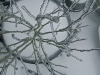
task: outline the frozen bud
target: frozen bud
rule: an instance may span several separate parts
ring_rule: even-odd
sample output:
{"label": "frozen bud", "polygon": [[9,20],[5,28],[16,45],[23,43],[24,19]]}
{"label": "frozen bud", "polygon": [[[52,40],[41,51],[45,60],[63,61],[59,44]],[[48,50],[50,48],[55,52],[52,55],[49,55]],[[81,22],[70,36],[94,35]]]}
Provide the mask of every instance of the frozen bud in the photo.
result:
{"label": "frozen bud", "polygon": [[12,34],[12,38],[18,41],[19,41],[21,40],[14,35],[16,34]]}
{"label": "frozen bud", "polygon": [[39,14],[38,16],[37,14],[36,20],[39,20],[44,18],[44,16]]}
{"label": "frozen bud", "polygon": [[76,33],[81,32],[81,29],[80,28],[76,28],[75,31]]}
{"label": "frozen bud", "polygon": [[59,21],[59,17],[58,16],[54,16],[52,20],[53,21],[56,23],[60,22]]}
{"label": "frozen bud", "polygon": [[46,14],[43,16],[47,19],[52,20],[53,18],[50,14]]}
{"label": "frozen bud", "polygon": [[50,14],[45,14],[44,16],[47,18],[48,17],[50,17]]}
{"label": "frozen bud", "polygon": [[56,23],[60,22],[59,21],[59,17],[57,16],[51,16],[50,14],[46,14],[44,17]]}

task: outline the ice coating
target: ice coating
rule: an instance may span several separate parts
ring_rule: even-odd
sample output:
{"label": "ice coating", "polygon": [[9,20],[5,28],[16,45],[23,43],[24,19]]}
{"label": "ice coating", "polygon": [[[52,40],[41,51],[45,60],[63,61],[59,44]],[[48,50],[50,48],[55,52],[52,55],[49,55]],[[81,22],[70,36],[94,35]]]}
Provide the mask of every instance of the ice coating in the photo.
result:
{"label": "ice coating", "polygon": [[[17,3],[23,14],[25,19],[30,22],[33,26],[37,23],[34,19],[28,16],[28,14],[20,7],[24,5],[30,12],[30,13],[36,17],[38,15],[39,15],[40,8],[42,3],[43,3],[43,0],[24,0],[17,2]],[[26,30],[29,28],[20,24],[19,23],[16,28],[16,25],[17,24],[5,22],[3,26],[4,29],[10,31],[14,31],[18,30],[19,31]],[[55,30],[57,27],[57,25],[59,30],[60,29],[65,28],[68,24],[67,19],[66,17],[62,17],[62,19],[61,17],[58,23],[53,22],[53,26]],[[4,34],[4,40],[5,40],[7,45],[8,45],[18,42],[18,41],[12,38],[12,33],[8,33],[10,34]],[[49,55],[56,51],[57,49],[58,51],[58,48],[54,46],[49,45],[45,43],[43,44],[45,49],[45,50],[47,53]],[[56,4],[51,1],[50,1],[47,9],[45,13],[45,14],[48,13],[52,12],[54,9],[58,7],[57,4]],[[32,45],[29,45],[21,54],[21,55],[28,56],[34,51],[32,47]],[[65,32],[59,32],[56,36],[56,37],[59,42],[65,39],[67,35],[67,33]],[[14,33],[14,36],[18,38],[23,39],[29,37],[29,36],[24,33]],[[51,28],[49,24],[45,26],[41,31],[42,32],[46,32],[51,31]],[[53,39],[52,34],[47,34],[49,35],[44,35],[43,38],[45,38],[48,39],[46,38],[52,39],[52,37]],[[11,50],[15,49],[17,47],[23,43],[20,43],[20,44],[13,46],[10,47]],[[48,19],[44,19],[42,22],[42,24],[44,24],[49,21]],[[30,37],[34,36],[34,32],[33,31],[29,33]],[[13,8],[14,12],[17,10],[13,4]],[[16,20],[15,19],[11,18],[13,19],[8,19],[12,21]],[[58,13],[56,14],[52,15],[54,16],[57,16],[58,14]],[[62,13],[63,11],[59,13],[59,14],[63,14]],[[19,16],[21,15],[19,14],[15,14]],[[24,47],[20,48],[20,51],[22,48]],[[61,25],[58,26],[58,24],[59,24]],[[38,42],[37,43],[38,45]]]}

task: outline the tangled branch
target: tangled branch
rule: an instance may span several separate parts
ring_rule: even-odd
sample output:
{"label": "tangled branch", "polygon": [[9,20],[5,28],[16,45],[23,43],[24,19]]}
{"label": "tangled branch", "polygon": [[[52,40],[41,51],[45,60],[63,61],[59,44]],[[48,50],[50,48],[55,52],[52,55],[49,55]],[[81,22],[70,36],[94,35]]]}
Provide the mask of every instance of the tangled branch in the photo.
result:
{"label": "tangled branch", "polygon": [[[5,22],[12,23],[17,27],[19,23],[20,24],[28,28],[27,30],[19,31],[20,30],[11,31],[4,29],[2,25],[0,28],[0,33],[2,36],[7,34],[11,34],[12,35],[12,39],[16,40],[18,42],[8,45],[7,46],[3,38],[4,47],[1,47],[0,50],[0,54],[6,54],[6,56],[4,58],[0,59],[0,63],[4,63],[5,64],[1,67],[2,69],[0,73],[1,75],[6,74],[6,71],[10,64],[13,68],[14,66],[15,71],[14,74],[16,75],[17,65],[16,67],[16,62],[17,58],[20,59],[21,63],[23,64],[27,74],[28,69],[24,62],[29,62],[31,58],[35,57],[34,58],[34,61],[31,63],[34,63],[36,66],[36,70],[35,74],[40,75],[42,75],[40,70],[39,65],[41,62],[46,67],[51,74],[51,75],[55,75],[59,74],[64,75],[64,74],[56,70],[55,70],[53,66],[57,66],[65,68],[67,68],[66,66],[60,65],[55,64],[50,61],[54,55],[50,56],[52,57],[50,59],[49,57],[45,50],[43,43],[57,47],[59,50],[55,53],[58,57],[58,55],[63,52],[67,54],[66,55],[67,57],[71,56],[77,59],[78,60],[82,61],[77,57],[72,55],[71,52],[73,50],[82,52],[87,51],[100,50],[99,48],[95,49],[97,48],[86,50],[82,49],[82,50],[74,48],[76,49],[74,49],[70,48],[69,45],[75,42],[85,40],[87,39],[83,38],[81,39],[76,36],[81,32],[81,28],[86,27],[87,27],[87,25],[82,27],[80,21],[88,15],[93,12],[97,10],[100,7],[98,7],[95,9],[93,9],[93,6],[95,2],[95,0],[93,0],[91,3],[90,0],[89,0],[85,3],[85,7],[84,7],[82,15],[77,19],[74,21],[71,20],[69,14],[73,9],[73,7],[75,7],[77,5],[78,1],[73,2],[73,4],[69,7],[65,6],[65,2],[60,3],[58,0],[58,7],[53,10],[52,12],[48,13],[46,13],[46,11],[48,7],[49,3],[52,0],[43,0],[43,2],[40,8],[40,11],[38,15],[35,15],[33,14],[24,6],[21,7],[28,15],[29,16],[37,22],[35,25],[33,25],[25,19],[23,14],[19,8],[15,0],[9,0],[10,4],[9,8],[10,8],[10,12],[9,10],[8,11],[6,5],[5,7],[1,1],[0,4],[0,14],[2,17],[2,19],[0,21],[1,24]],[[59,23],[61,17],[67,17],[70,21],[69,25],[64,28],[60,29],[62,28],[58,29],[58,28],[60,24],[55,29],[53,23]],[[32,45],[33,51],[30,55],[26,57],[20,55],[29,45]],[[57,34],[61,32],[67,32],[65,33],[69,35],[65,39],[59,42],[60,41],[56,39]],[[23,38],[21,39],[20,37],[15,35],[14,33],[18,33],[25,34],[29,37]],[[46,32],[42,32],[42,29],[46,26],[47,26],[50,25],[51,31]],[[43,38],[44,35],[48,35],[46,34],[52,34],[52,38],[48,39]],[[12,5],[13,5],[16,7],[17,11],[15,12],[13,12],[13,8]],[[15,49],[11,50],[10,49],[11,46],[17,46]],[[45,20],[45,19],[49,21],[44,24],[42,24],[43,20]],[[32,32],[34,32],[34,35],[32,36],[28,35]],[[4,49],[8,49],[7,50],[6,52],[1,51]],[[19,13],[22,16],[18,16],[15,14]],[[13,63],[15,60],[15,65],[12,65],[12,61]],[[60,16],[59,13],[63,11],[63,12]],[[14,20],[15,21],[10,20],[12,17]],[[56,16],[54,16],[54,14],[59,14]],[[40,52],[41,50],[43,53],[43,54]],[[45,8],[44,12],[43,9],[43,8]],[[46,3],[46,7],[44,6]],[[36,43],[38,42],[39,44]],[[19,46],[17,45],[20,44]],[[74,26],[76,27],[73,27]],[[75,39],[77,40],[74,40]]]}

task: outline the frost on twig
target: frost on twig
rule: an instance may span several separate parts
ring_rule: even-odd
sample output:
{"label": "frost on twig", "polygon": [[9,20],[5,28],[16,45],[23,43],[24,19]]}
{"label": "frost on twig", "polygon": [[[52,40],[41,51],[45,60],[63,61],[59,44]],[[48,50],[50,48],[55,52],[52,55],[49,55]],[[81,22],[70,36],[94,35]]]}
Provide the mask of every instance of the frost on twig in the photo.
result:
{"label": "frost on twig", "polygon": [[[91,3],[90,0],[86,2],[85,7],[81,16],[77,19],[73,21],[72,21],[70,17],[69,12],[71,12],[75,6],[78,2],[79,0],[74,2],[70,7],[65,7],[65,6],[64,2],[60,3],[59,4],[58,8],[56,8],[52,11],[50,13],[46,13],[46,11],[48,7],[50,0],[47,0],[47,3],[46,2],[46,0],[43,0],[43,2],[40,8],[40,11],[38,15],[35,15],[30,12],[25,6],[22,6],[22,8],[25,12],[29,16],[34,19],[37,23],[34,25],[33,25],[25,19],[23,14],[19,8],[15,0],[10,0],[10,7],[11,11],[7,10],[5,6],[0,2],[0,14],[3,18],[0,21],[0,23],[7,22],[15,24],[16,28],[19,24],[23,25],[29,29],[25,30],[16,30],[11,31],[4,29],[1,26],[0,29],[1,30],[0,33],[1,35],[10,34],[11,34],[12,38],[18,42],[8,45],[3,46],[5,47],[0,47],[0,53],[5,54],[6,54],[5,52],[1,52],[2,49],[8,49],[7,55],[4,60],[4,65],[1,67],[0,68],[2,68],[1,73],[0,71],[1,75],[4,75],[2,74],[6,73],[6,69],[11,65],[15,70],[14,74],[16,75],[16,68],[17,70],[16,63],[17,63],[16,60],[18,58],[20,60],[24,67],[27,74],[29,72],[35,75],[43,75],[39,66],[40,63],[44,65],[50,74],[51,75],[55,75],[59,74],[62,75],[66,75],[62,73],[56,70],[55,70],[54,66],[60,66],[58,67],[68,68],[65,66],[56,64],[52,62],[45,50],[43,43],[57,47],[59,50],[60,48],[60,53],[56,53],[57,57],[61,52],[67,53],[66,54],[67,57],[71,56],[80,61],[82,61],[83,60],[71,54],[71,50],[72,52],[73,50],[82,52],[87,51],[100,50],[99,48],[95,49],[97,48],[87,50],[83,49],[82,50],[78,49],[73,49],[69,47],[70,45],[71,44],[75,42],[80,41],[86,40],[85,38],[79,39],[81,38],[77,37],[80,32],[81,32],[81,28],[86,27],[89,25],[83,26],[82,27],[80,21],[84,18],[89,14],[93,12],[99,8],[97,7],[96,9],[92,9],[95,2],[95,0],[93,0]],[[60,27],[60,19],[61,17],[65,17],[69,18],[70,21],[69,26],[64,27],[66,28],[58,29],[59,25]],[[34,56],[34,61],[31,63],[34,63],[36,68],[36,71],[32,71],[28,69],[24,62],[29,62],[32,56],[33,58]],[[21,54],[29,45],[32,45],[33,51],[28,57],[25,57],[21,56]],[[56,39],[56,37],[57,33],[64,32],[66,31],[68,35],[67,38],[59,42],[57,41],[60,41]],[[51,25],[50,26],[51,31],[44,32],[40,31],[47,25]],[[20,38],[13,33],[16,33],[25,34],[29,36],[25,38]],[[52,34],[53,39],[48,39],[43,38],[44,35],[48,35],[46,34]],[[12,3],[13,3],[17,10],[16,12],[13,12]],[[11,51],[9,50],[11,46],[14,46],[17,45],[17,47]],[[53,23],[59,23],[58,27],[57,25],[56,28],[56,30],[53,26]],[[49,21],[44,24],[42,24],[43,20],[44,20],[46,19]],[[34,32],[34,35],[31,37],[29,34],[32,32]],[[18,12],[21,16],[21,17],[16,15]],[[63,12],[60,16],[59,13],[62,11],[64,11]],[[14,65],[11,63],[15,61],[15,65]],[[10,20],[11,17],[12,19],[13,17],[14,21]],[[58,15],[56,16],[54,16],[54,14],[58,14]],[[45,8],[44,12],[43,9],[43,8]],[[46,8],[44,5],[46,4]],[[35,43],[38,42],[39,44]],[[42,53],[40,52],[41,50],[42,52]],[[57,2],[59,2],[58,0]],[[21,45],[18,45],[19,44]]]}

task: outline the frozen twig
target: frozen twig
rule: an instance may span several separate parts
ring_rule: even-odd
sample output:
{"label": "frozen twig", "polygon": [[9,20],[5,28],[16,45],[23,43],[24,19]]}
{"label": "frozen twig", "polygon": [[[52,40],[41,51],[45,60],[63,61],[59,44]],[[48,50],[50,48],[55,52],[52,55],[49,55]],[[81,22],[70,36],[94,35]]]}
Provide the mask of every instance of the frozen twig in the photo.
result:
{"label": "frozen twig", "polygon": [[15,1],[16,0],[12,0],[16,8],[20,14],[23,19],[24,19],[23,13],[21,11]]}
{"label": "frozen twig", "polygon": [[[33,74],[41,75],[41,68],[40,70],[39,65],[40,61],[48,70],[51,74],[51,75],[55,75],[59,74],[62,75],[66,75],[54,69],[54,66],[57,66],[67,68],[66,66],[60,65],[55,64],[49,60],[48,55],[45,50],[44,46],[43,42],[44,43],[55,46],[63,52],[66,53],[67,57],[70,56],[71,56],[78,60],[82,61],[81,59],[71,54],[71,51],[88,52],[96,50],[100,50],[100,48],[88,49],[77,49],[75,48],[73,49],[69,47],[70,44],[79,41],[86,40],[85,38],[81,39],[77,38],[78,34],[81,32],[81,28],[86,27],[89,25],[83,26],[82,27],[80,21],[84,18],[91,13],[95,11],[100,7],[95,8],[97,9],[92,9],[95,2],[95,0],[91,1],[90,0],[86,2],[85,7],[81,16],[77,19],[73,21],[71,20],[70,15],[68,15],[73,9],[79,1],[79,0],[77,1],[75,0],[71,6],[69,8],[64,6],[64,5],[63,1],[61,5],[61,3],[59,3],[59,6],[49,13],[46,13],[50,0],[43,0],[43,2],[40,8],[40,12],[36,15],[32,14],[25,6],[22,6],[22,8],[27,14],[29,16],[34,19],[37,23],[34,25],[33,25],[25,19],[23,14],[19,8],[17,4],[14,0],[10,0],[10,6],[11,12],[7,10],[5,6],[3,6],[2,2],[0,5],[0,14],[3,18],[0,22],[1,23],[5,22],[14,23],[17,28],[18,23],[19,24],[23,25],[29,29],[27,30],[20,31],[14,30],[16,31],[10,31],[6,30],[1,27],[0,30],[1,30],[0,33],[1,35],[11,33],[13,39],[18,41],[18,42],[8,45],[3,46],[5,47],[0,47],[0,53],[5,54],[9,53],[8,54],[6,57],[1,60],[0,61],[3,61],[4,63],[4,64],[1,71],[1,75],[6,74],[6,70],[11,64],[14,68],[14,75],[16,75],[16,65],[17,63],[16,58],[18,57],[23,65],[24,65],[25,70],[27,74],[28,75],[28,71],[29,71],[23,60],[23,57],[21,57],[21,53],[29,46],[32,45],[33,49],[33,52],[27,57],[25,58],[29,58],[34,57],[35,62],[34,62],[36,66],[36,70],[37,72]],[[66,28],[58,29],[58,28],[60,24],[60,18],[62,17],[66,17],[70,18],[70,21],[69,26],[64,27]],[[56,39],[56,37],[57,33],[61,32],[65,32],[66,30],[68,34],[67,38],[59,42],[57,41],[60,41]],[[7,48],[20,44],[21,42],[21,45],[16,47],[16,48],[11,51],[9,49],[8,52],[1,52],[2,49]],[[15,35],[14,33],[19,33],[28,35],[28,37],[22,39]],[[50,25],[51,31],[43,32],[41,31],[46,25]],[[45,39],[41,36],[43,36],[47,34],[52,34],[53,38],[53,40],[51,39]],[[17,13],[20,13],[21,17],[16,15],[17,14],[13,12],[12,2],[14,4],[17,10]],[[46,19],[50,20],[46,23],[44,24],[42,24],[42,21],[45,19]],[[31,38],[28,34],[32,31],[34,31],[34,34]],[[54,27],[53,23],[59,23],[56,27],[56,29],[54,29]],[[17,54],[11,58],[12,59],[8,61],[14,52],[15,53]],[[14,20],[15,21],[10,21],[10,18],[13,18]],[[60,11],[62,11],[64,12],[60,15],[59,16]],[[14,62],[15,59],[15,64],[13,65],[10,63]],[[52,16],[56,14],[59,14],[56,16]],[[40,51],[42,51],[43,54],[42,55]],[[39,44],[39,45],[35,43],[38,42]],[[75,27],[72,26],[74,25]],[[76,40],[73,40],[74,39]]]}
{"label": "frozen twig", "polygon": [[93,51],[100,50],[100,48],[96,48],[88,49],[79,49],[73,48],[75,49],[71,49],[71,51],[75,51],[84,52],[88,52]]}
{"label": "frozen twig", "polygon": [[31,18],[36,19],[34,15],[32,15],[28,9],[24,6],[21,6],[21,7]]}

